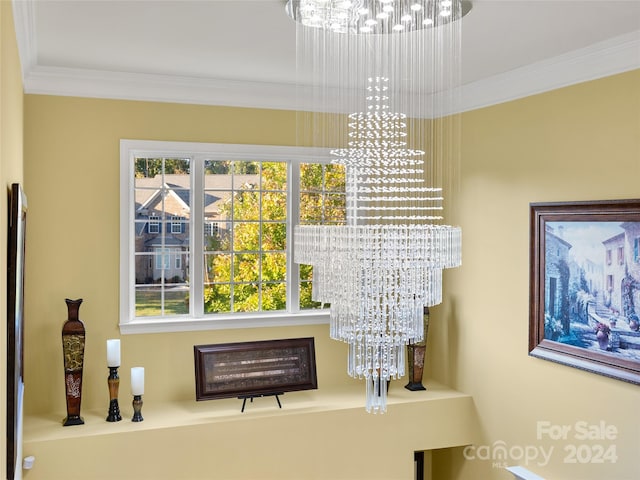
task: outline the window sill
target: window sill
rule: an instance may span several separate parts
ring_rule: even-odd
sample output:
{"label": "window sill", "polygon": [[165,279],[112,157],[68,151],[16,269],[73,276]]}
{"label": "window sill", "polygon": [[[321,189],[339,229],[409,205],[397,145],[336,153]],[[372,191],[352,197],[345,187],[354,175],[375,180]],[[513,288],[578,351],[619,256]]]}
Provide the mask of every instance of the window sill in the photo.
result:
{"label": "window sill", "polygon": [[236,314],[209,318],[193,319],[189,318],[181,319],[173,319],[151,318],[143,320],[137,320],[125,323],[120,323],[120,334],[127,334],[166,333],[173,332],[197,331],[231,329],[292,326],[304,325],[329,324],[329,310],[311,310],[297,313],[278,312],[259,314]]}

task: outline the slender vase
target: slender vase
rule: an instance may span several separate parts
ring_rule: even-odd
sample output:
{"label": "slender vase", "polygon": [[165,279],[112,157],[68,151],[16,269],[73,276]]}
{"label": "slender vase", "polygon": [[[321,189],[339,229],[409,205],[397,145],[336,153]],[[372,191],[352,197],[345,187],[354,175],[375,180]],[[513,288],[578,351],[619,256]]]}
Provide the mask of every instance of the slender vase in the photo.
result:
{"label": "slender vase", "polygon": [[85,340],[85,328],[83,322],[78,318],[79,308],[83,300],[81,299],[75,300],[65,299],[68,310],[68,320],[63,324],[62,334],[62,338],[64,362],[65,386],[66,396],[67,416],[63,422],[63,426],[78,425],[84,424],[84,420],[81,418],[80,413],[82,389],[82,380]]}
{"label": "slender vase", "polygon": [[428,307],[424,307],[423,313],[424,331],[424,337],[423,341],[416,343],[411,343],[407,345],[407,350],[409,373],[409,383],[405,387],[407,390],[414,391],[427,390],[422,383],[423,374],[429,323],[429,311]]}

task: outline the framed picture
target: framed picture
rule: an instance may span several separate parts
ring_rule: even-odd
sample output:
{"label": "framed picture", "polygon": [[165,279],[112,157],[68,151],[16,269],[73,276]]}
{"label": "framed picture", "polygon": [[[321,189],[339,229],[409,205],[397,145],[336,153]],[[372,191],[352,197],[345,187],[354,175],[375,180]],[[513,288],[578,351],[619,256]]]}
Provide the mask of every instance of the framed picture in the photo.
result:
{"label": "framed picture", "polygon": [[534,203],[530,205],[530,300],[529,351],[530,355],[640,385],[640,200],[617,200],[562,203]]}
{"label": "framed picture", "polygon": [[277,395],[292,391],[317,389],[317,382],[314,343],[314,338],[289,339],[194,346],[196,400],[204,400],[234,397],[243,398],[267,395]]}
{"label": "framed picture", "polygon": [[22,434],[22,412],[24,387],[23,374],[23,332],[24,326],[23,311],[25,234],[27,202],[20,184],[13,184],[9,193],[7,271],[7,385],[6,392],[7,396],[6,437],[6,479],[21,478]]}

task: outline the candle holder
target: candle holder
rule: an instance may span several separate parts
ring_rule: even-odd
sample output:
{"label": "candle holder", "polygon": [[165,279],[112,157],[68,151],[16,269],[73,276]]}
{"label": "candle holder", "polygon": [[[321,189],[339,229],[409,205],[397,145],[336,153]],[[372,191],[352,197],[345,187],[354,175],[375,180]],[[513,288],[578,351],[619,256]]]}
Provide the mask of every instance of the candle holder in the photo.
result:
{"label": "candle holder", "polygon": [[140,422],[144,420],[141,414],[141,410],[143,403],[142,399],[142,395],[134,395],[132,405],[133,405],[134,413],[132,420],[132,422]]}
{"label": "candle holder", "polygon": [[108,384],[110,400],[108,414],[106,421],[110,422],[114,422],[121,421],[122,419],[120,412],[118,401],[119,381],[118,370],[118,366],[110,367],[112,366],[108,367],[110,372],[108,378]]}

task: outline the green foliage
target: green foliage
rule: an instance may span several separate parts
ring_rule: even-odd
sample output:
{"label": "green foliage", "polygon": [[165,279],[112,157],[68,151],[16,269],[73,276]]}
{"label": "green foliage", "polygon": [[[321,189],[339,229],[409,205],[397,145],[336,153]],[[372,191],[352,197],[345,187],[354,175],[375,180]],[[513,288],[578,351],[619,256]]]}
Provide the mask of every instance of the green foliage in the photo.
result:
{"label": "green foliage", "polygon": [[189,160],[181,159],[161,159],[137,158],[135,161],[135,178],[152,178],[163,173],[163,161],[164,163],[164,174],[190,174],[190,169]]}
{"label": "green foliage", "polygon": [[345,208],[345,174],[344,167],[340,165],[301,164],[301,182],[300,223],[305,224],[343,223],[346,215]]}
{"label": "green foliage", "polygon": [[286,307],[286,283],[276,283],[274,284],[263,284],[262,310],[265,311],[284,310]]}
{"label": "green foliage", "polygon": [[210,313],[225,312],[230,311],[230,284],[220,284],[218,285],[212,285],[205,288],[204,294],[205,310]]}
{"label": "green foliage", "polygon": [[[233,195],[221,208],[221,218],[230,219],[231,231],[208,240],[209,255],[206,260],[208,276],[204,290],[205,311],[209,313],[266,311],[286,309],[286,260],[287,164],[283,162],[218,162],[210,161],[205,163],[205,171],[212,174],[259,174],[260,184],[244,186]],[[344,170],[341,166],[310,164],[303,164],[301,168],[301,223],[344,222]],[[305,308],[317,308],[319,304],[311,300],[312,267],[301,264],[300,269],[302,282],[300,307]]]}
{"label": "green foliage", "polygon": [[205,161],[204,166],[204,170],[205,174],[226,174],[230,173],[229,168],[230,170],[230,163],[232,162],[226,161]]}
{"label": "green foliage", "polygon": [[229,161],[207,160],[204,164],[204,168],[205,174],[233,174],[231,173],[240,174],[258,174],[260,165],[259,162],[243,161]]}
{"label": "green foliage", "polygon": [[300,308],[319,308],[323,305],[319,302],[312,301],[312,282],[301,282],[300,287]]}
{"label": "green foliage", "polygon": [[287,173],[286,164],[283,162],[266,162],[262,164],[262,173],[261,178],[263,190],[279,190],[283,191],[287,190]]}

